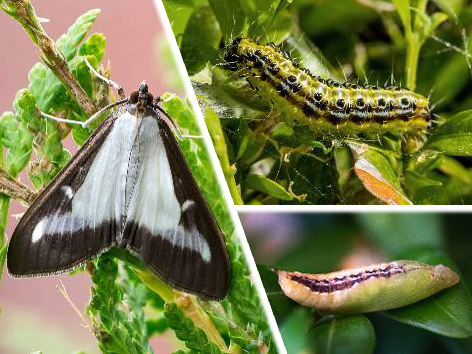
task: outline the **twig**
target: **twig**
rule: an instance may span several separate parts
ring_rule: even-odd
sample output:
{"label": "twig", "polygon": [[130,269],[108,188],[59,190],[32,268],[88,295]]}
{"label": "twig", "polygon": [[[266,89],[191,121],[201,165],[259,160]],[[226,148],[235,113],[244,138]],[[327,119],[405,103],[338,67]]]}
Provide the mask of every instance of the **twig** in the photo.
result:
{"label": "twig", "polygon": [[196,302],[195,298],[173,289],[167,284],[159,278],[154,275],[150,270],[145,268],[139,269],[133,267],[132,270],[147,287],[159,295],[165,302],[169,303],[174,302],[185,315],[186,317],[190,318],[195,325],[204,331],[210,341],[217,345],[220,350],[225,353],[228,352],[228,348],[226,344],[213,323],[209,317]]}
{"label": "twig", "polygon": [[227,352],[228,348],[226,344],[208,315],[204,312],[200,306],[196,303],[195,298],[191,296],[181,292],[174,291],[176,294],[174,301],[187,317],[191,319],[195,325],[203,330],[206,334],[209,340],[218,346],[223,352]]}
{"label": "twig", "polygon": [[56,289],[60,292],[65,299],[70,305],[73,309],[78,315],[81,320],[84,327],[90,330],[90,332],[94,333],[94,332],[92,328],[87,322],[84,315],[81,312],[73,302],[69,296],[62,281],[60,281],[61,286],[57,285],[56,284]]}
{"label": "twig", "polygon": [[42,61],[56,76],[64,85],[70,94],[74,97],[85,112],[90,116],[97,111],[96,107],[76,80],[69,68],[67,62],[62,53],[58,50],[54,41],[49,37],[40,24],[40,20],[37,16],[30,0],[4,0],[2,4],[0,1],[0,8],[6,13],[16,20],[23,28],[27,33],[30,38],[39,50]]}
{"label": "twig", "polygon": [[36,193],[34,192],[25,185],[18,181],[14,178],[9,175],[6,171],[0,168],[0,192],[14,199],[19,200],[25,203],[29,206],[33,202],[36,197]]}

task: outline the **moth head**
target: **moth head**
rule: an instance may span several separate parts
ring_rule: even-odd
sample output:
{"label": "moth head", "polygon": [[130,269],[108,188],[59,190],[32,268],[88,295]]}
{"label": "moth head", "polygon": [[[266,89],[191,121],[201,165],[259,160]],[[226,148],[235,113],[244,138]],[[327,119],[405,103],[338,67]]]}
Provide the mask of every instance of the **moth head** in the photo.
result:
{"label": "moth head", "polygon": [[140,85],[138,91],[132,92],[128,100],[128,105],[132,105],[132,111],[137,110],[138,113],[147,114],[150,106],[152,108],[154,98],[152,94],[150,94],[147,85],[144,80]]}

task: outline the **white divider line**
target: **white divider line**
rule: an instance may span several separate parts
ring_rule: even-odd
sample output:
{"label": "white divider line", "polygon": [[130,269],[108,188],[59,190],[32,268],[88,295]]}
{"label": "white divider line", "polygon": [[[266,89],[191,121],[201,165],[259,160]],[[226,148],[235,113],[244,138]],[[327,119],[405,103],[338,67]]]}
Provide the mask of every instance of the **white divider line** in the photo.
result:
{"label": "white divider line", "polygon": [[279,330],[260,277],[253,257],[238,215],[228,188],[220,165],[201,111],[182,58],[163,4],[161,0],[153,0],[155,5],[169,43],[180,74],[184,84],[186,93],[196,117],[198,125],[203,136],[208,153],[227,205],[237,234],[248,265],[251,272],[251,276],[267,318],[277,349],[280,354],[285,354],[287,353]]}

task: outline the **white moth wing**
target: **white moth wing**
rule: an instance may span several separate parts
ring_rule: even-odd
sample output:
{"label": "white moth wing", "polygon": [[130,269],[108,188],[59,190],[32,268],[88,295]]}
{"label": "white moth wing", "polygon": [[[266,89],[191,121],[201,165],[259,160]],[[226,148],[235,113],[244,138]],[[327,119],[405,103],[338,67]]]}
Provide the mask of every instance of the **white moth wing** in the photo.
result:
{"label": "white moth wing", "polygon": [[128,211],[125,233],[129,238],[128,243],[130,249],[135,253],[152,269],[176,288],[210,298],[221,298],[225,296],[229,285],[229,260],[223,236],[189,169],[171,130],[165,123],[160,124],[156,116],[151,115],[142,119],[139,131],[139,144],[135,144],[135,149],[139,149],[140,153],[132,155],[140,158],[139,164],[140,168],[135,186]]}
{"label": "white moth wing", "polygon": [[112,245],[115,241],[116,225],[112,223],[116,191],[115,177],[111,179],[114,167],[104,165],[105,161],[117,161],[117,151],[111,147],[121,131],[119,117],[115,115],[102,123],[73,158],[45,189],[29,208],[15,230],[10,241],[8,255],[8,269],[13,276],[23,276],[56,273],[67,270],[98,254]]}
{"label": "white moth wing", "polygon": [[136,176],[127,178],[127,190],[131,192],[131,196],[125,196],[129,201],[126,217],[128,223],[137,223],[138,227],[145,228],[155,237],[163,238],[168,241],[174,246],[182,249],[186,248],[199,253],[203,260],[208,261],[211,257],[208,243],[194,226],[188,231],[180,224],[182,209],[175,193],[173,179],[165,148],[159,133],[158,120],[153,116],[147,116],[142,119],[139,130],[138,143],[133,144],[135,149],[140,152],[130,154],[128,171],[133,170],[133,166],[138,166]]}

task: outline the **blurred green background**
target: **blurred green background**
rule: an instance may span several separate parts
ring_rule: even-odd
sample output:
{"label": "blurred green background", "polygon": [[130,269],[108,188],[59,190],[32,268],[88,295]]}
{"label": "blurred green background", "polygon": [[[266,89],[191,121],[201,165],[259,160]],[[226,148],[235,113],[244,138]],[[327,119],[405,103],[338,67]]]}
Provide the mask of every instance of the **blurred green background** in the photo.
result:
{"label": "blurred green background", "polygon": [[[241,213],[243,225],[260,272],[289,354],[305,353],[472,353],[472,303],[469,290],[472,283],[472,241],[470,233],[472,229],[472,218],[469,214],[407,213],[255,213]],[[301,272],[322,273],[400,259],[410,259],[432,264],[441,263],[449,265],[461,275],[461,284],[412,305],[389,311],[349,317],[318,316],[312,309],[302,307],[284,296],[270,267]]]}

